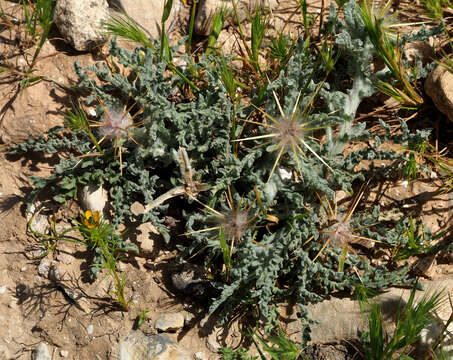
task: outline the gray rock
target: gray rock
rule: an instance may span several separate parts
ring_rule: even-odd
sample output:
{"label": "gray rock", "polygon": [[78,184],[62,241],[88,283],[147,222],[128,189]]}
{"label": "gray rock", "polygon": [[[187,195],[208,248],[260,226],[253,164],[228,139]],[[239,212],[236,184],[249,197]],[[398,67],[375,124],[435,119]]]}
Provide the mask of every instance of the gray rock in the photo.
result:
{"label": "gray rock", "polygon": [[28,220],[32,219],[30,223],[30,228],[31,230],[40,234],[47,234],[50,227],[49,221],[48,221],[47,217],[43,215],[38,213],[33,216],[33,218],[31,218],[32,215],[30,213],[30,218],[29,219],[27,215],[27,220]]}
{"label": "gray rock", "polygon": [[[164,8],[164,1],[134,0],[117,0],[118,6],[152,37],[155,39],[159,39],[161,32],[161,21]],[[179,0],[174,0],[173,3],[172,11],[169,18],[166,23],[166,30],[167,34],[171,31],[181,5]]]}
{"label": "gray rock", "polygon": [[41,259],[40,263],[38,266],[38,273],[40,276],[45,277],[47,278],[49,273],[51,263],[49,259],[46,257],[42,259]]}
{"label": "gray rock", "polygon": [[183,265],[171,274],[172,284],[176,290],[186,295],[198,298],[204,298],[210,296],[213,290],[214,290],[208,280],[203,279],[204,274],[203,269],[198,266],[188,263]]}
{"label": "gray rock", "polygon": [[58,0],[55,11],[54,21],[60,32],[67,42],[71,44],[77,51],[90,51],[95,46],[103,44],[107,39],[102,30],[102,23],[108,20],[108,5],[107,0],[89,0],[85,1],[75,0]]}
{"label": "gray rock", "polygon": [[169,313],[164,313],[159,316],[155,321],[154,326],[156,330],[164,332],[169,332],[176,331],[184,327],[184,314],[180,312],[167,312]]}
{"label": "gray rock", "polygon": [[83,210],[99,211],[100,214],[104,214],[106,206],[108,200],[108,196],[107,192],[103,187],[99,187],[94,185],[86,185],[80,189],[78,196],[79,196],[79,201],[81,206]]}
{"label": "gray rock", "polygon": [[47,345],[43,343],[41,343],[33,350],[32,355],[32,359],[35,360],[51,360],[51,358]]}
{"label": "gray rock", "polygon": [[[227,21],[225,21],[225,26],[231,21],[235,19],[235,16],[233,12],[233,5],[231,0],[199,0],[197,15],[195,19],[194,29],[197,34],[206,36],[210,34],[212,27],[214,15],[218,9],[225,9],[227,13]],[[258,7],[265,9],[270,9],[275,8],[277,4],[277,0],[239,0],[237,2],[238,16],[241,22],[247,19],[247,14],[253,14]]]}
{"label": "gray rock", "polygon": [[148,337],[139,330],[135,331],[131,331],[127,336],[127,337],[120,341],[117,360],[192,360],[192,356],[188,350],[174,342],[165,335],[161,334]]}
{"label": "gray rock", "polygon": [[453,121],[453,74],[448,71],[441,66],[437,66],[429,75],[425,82],[425,89],[426,93],[430,96],[438,110],[447,116],[450,121]]}
{"label": "gray rock", "polygon": [[[343,340],[358,339],[361,332],[368,330],[368,321],[366,315],[361,312],[358,302],[354,300],[348,299],[331,298],[320,303],[308,305],[308,314],[309,318],[320,322],[311,326],[311,333],[312,343],[320,344],[337,343]],[[392,334],[394,329],[394,319],[397,312],[398,306],[404,305],[408,299],[410,294],[410,289],[391,288],[387,291],[374,299],[383,307],[384,329],[388,334]],[[448,319],[453,311],[450,307],[448,301],[442,304],[436,313],[438,319],[421,332],[422,338],[419,344],[419,348],[425,348],[433,344],[433,340],[437,338],[440,330]],[[416,300],[427,294],[446,289],[445,293],[453,288],[453,278],[445,280],[425,282],[423,283],[426,289],[424,292],[418,291],[415,298]],[[294,321],[289,321],[285,332],[292,334],[291,338],[297,341],[301,336],[301,324],[294,315]],[[453,338],[447,338],[443,345],[446,351],[453,351]],[[453,323],[452,322],[447,330],[451,334],[453,331]]]}

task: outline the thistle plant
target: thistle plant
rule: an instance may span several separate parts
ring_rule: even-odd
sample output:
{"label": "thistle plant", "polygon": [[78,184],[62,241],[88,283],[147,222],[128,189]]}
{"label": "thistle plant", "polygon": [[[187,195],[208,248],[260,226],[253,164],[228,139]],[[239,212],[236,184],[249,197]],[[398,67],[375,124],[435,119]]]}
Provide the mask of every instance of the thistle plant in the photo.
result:
{"label": "thistle plant", "polygon": [[[169,245],[177,247],[181,259],[202,262],[219,294],[209,305],[210,312],[221,310],[224,320],[236,311],[252,306],[271,322],[276,322],[275,304],[292,299],[300,306],[301,318],[307,324],[307,304],[322,301],[326,294],[353,290],[359,282],[376,291],[394,284],[411,284],[407,264],[373,266],[366,257],[351,253],[344,255],[326,240],[343,241],[343,249],[352,238],[365,237],[387,244],[396,244],[404,226],[379,220],[379,210],[366,209],[352,219],[357,200],[344,218],[331,208],[335,192],[341,189],[352,192],[352,182],[362,182],[379,170],[385,177],[400,172],[407,160],[405,155],[379,146],[386,141],[405,146],[427,141],[429,131],[411,132],[402,120],[400,133],[396,134],[382,121],[382,133],[370,135],[365,124],[354,120],[360,101],[376,92],[370,67],[375,49],[354,0],[344,5],[344,19],[339,18],[332,4],[329,20],[324,27],[326,45],[317,48],[306,38],[294,39],[292,48],[286,53],[278,44],[280,70],[276,73],[252,64],[265,46],[265,17],[256,18],[254,48],[243,62],[246,69],[237,73],[230,65],[231,58],[225,58],[217,51],[199,55],[196,61],[184,55],[188,67],[178,68],[171,62],[178,45],[171,47],[163,41],[133,35],[138,29],[119,23],[124,35],[142,42],[133,52],[120,48],[114,38],[111,44],[111,58],[126,68],[129,76],[112,71],[113,66],[75,66],[79,87],[88,94],[85,104],[99,103],[97,123],[86,120],[73,110],[78,126],[53,129],[47,134],[14,147],[11,152],[23,153],[31,151],[66,154],[48,178],[33,178],[34,189],[30,196],[32,201],[43,188],[61,203],[76,196],[78,187],[88,184],[102,185],[108,190],[112,212],[111,227],[116,228],[122,223],[151,221]],[[170,237],[165,221],[169,208],[174,210],[185,229],[179,236]],[[387,160],[379,169],[358,169],[362,160]],[[366,140],[364,147],[355,151],[343,151],[352,142]],[[141,214],[133,214],[131,205],[140,202],[146,210]],[[327,196],[320,203],[316,193]],[[325,221],[326,216],[338,222],[332,224]],[[310,336],[307,329],[304,333],[304,341]],[[215,224],[207,225],[207,215]],[[138,104],[130,109],[129,102]]]}

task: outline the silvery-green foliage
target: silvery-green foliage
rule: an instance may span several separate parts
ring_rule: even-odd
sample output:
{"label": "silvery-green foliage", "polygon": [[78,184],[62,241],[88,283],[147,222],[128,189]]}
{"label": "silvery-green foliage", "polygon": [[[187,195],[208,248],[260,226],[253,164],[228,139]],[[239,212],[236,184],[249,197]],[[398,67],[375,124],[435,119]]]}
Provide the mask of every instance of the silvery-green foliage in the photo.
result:
{"label": "silvery-green foliage", "polygon": [[[306,304],[322,301],[326,294],[351,292],[359,281],[369,288],[382,289],[393,283],[409,282],[406,266],[392,269],[372,267],[365,257],[349,254],[344,261],[344,272],[338,271],[342,249],[326,247],[321,258],[314,261],[324,242],[320,233],[325,221],[316,193],[333,199],[336,190],[352,191],[352,181],[368,179],[380,172],[381,176],[394,175],[405,162],[404,155],[380,147],[383,142],[392,142],[403,145],[425,141],[429,133],[425,130],[411,134],[403,121],[401,134],[391,134],[388,126],[383,122],[384,135],[371,136],[362,123],[353,123],[358,105],[375,91],[371,78],[372,49],[354,1],[350,1],[344,8],[344,20],[339,19],[332,6],[326,29],[337,38],[334,50],[342,56],[328,78],[305,40],[299,38],[292,57],[276,79],[270,83],[259,105],[270,115],[279,119],[280,114],[272,92],[281,102],[284,113],[290,115],[299,99],[300,121],[326,134],[327,142],[321,143],[312,138],[316,133],[308,133],[304,140],[324,162],[307,150],[304,155],[284,153],[268,182],[270,171],[275,162],[275,142],[264,145],[262,139],[240,142],[234,152],[231,136],[232,118],[249,116],[257,110],[251,106],[233,106],[222,83],[218,58],[202,56],[196,64],[187,57],[188,67],[180,70],[185,76],[198,79],[199,90],[186,97],[179,91],[180,79],[165,72],[167,64],[157,56],[159,50],[139,47],[132,51],[122,49],[113,40],[110,54],[130,72],[129,77],[113,72],[106,66],[76,67],[80,87],[89,93],[87,104],[101,101],[106,108],[138,102],[133,111],[144,110],[135,120],[141,125],[130,128],[130,135],[135,141],[121,140],[122,159],[115,155],[114,141],[102,143],[104,155],[76,157],[93,151],[94,146],[85,131],[69,132],[57,127],[44,136],[14,147],[15,152],[37,151],[51,153],[63,151],[71,155],[66,159],[62,159],[48,179],[34,178],[34,195],[48,185],[59,202],[75,197],[79,186],[90,183],[101,185],[108,189],[113,211],[113,223],[118,224],[133,221],[151,221],[166,239],[181,250],[181,258],[197,255],[211,271],[213,283],[220,291],[220,296],[212,300],[210,311],[222,309],[224,313],[255,303],[267,319],[275,319],[274,303],[292,298],[301,306],[301,318],[307,320]],[[197,181],[206,184],[210,188],[197,194],[197,200],[215,210],[214,214],[188,196],[169,200],[138,217],[131,212],[131,205],[137,201],[146,206],[175,188],[184,184],[178,161],[174,155],[181,147],[186,150]],[[231,249],[231,268],[226,279],[222,273],[222,251],[218,230],[199,232],[227,221],[232,210],[226,199],[229,188],[231,199],[244,218],[251,219],[251,224],[240,223],[239,235]],[[359,226],[372,224],[365,235],[393,245],[396,234],[365,210],[358,211],[351,220]],[[190,235],[171,239],[164,220],[171,202],[177,201],[180,218]],[[265,134],[265,127],[242,122],[238,126],[242,139]],[[363,160],[388,160],[388,166],[357,171],[357,166]],[[345,156],[342,150],[349,142],[369,139],[368,145]],[[292,178],[284,179],[280,173],[280,168],[290,173]],[[98,121],[105,110],[103,106],[97,106]],[[303,178],[296,179],[299,161]],[[256,89],[251,88],[248,95],[255,100]],[[267,215],[279,222],[269,222]],[[228,216],[219,219],[219,213]]]}

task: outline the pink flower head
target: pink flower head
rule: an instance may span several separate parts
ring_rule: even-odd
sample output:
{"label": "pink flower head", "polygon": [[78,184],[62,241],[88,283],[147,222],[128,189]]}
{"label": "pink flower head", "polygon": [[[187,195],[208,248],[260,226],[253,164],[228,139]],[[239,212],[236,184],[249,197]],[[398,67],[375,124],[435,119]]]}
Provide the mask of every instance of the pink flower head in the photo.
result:
{"label": "pink flower head", "polygon": [[127,131],[129,127],[133,124],[132,118],[128,112],[123,109],[119,110],[114,108],[112,109],[105,107],[104,110],[104,114],[102,115],[99,127],[99,131],[102,136],[108,139],[110,139],[127,135]]}

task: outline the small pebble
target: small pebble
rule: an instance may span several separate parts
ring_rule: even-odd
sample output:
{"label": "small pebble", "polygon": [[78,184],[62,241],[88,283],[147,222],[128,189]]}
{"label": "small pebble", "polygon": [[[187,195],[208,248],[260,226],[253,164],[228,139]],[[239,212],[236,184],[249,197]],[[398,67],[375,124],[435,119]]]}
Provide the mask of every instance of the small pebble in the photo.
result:
{"label": "small pebble", "polygon": [[207,359],[206,355],[202,352],[196,352],[193,357],[194,359],[195,360],[207,360]]}
{"label": "small pebble", "polygon": [[70,353],[66,350],[61,350],[60,352],[60,356],[64,358],[66,358],[69,354]]}
{"label": "small pebble", "polygon": [[6,291],[6,285],[4,285],[0,287],[0,294],[4,294]]}
{"label": "small pebble", "polygon": [[184,321],[185,325],[191,324],[190,323],[195,317],[196,316],[191,313],[188,312],[184,313]]}
{"label": "small pebble", "polygon": [[125,266],[127,265],[122,262],[118,262],[117,265],[117,269],[119,272],[123,272],[126,271],[127,267]]}
{"label": "small pebble", "polygon": [[47,277],[48,273],[49,273],[50,265],[49,261],[46,259],[42,259],[38,267],[38,273],[40,276]]}
{"label": "small pebble", "polygon": [[20,271],[23,272],[27,271],[27,267],[25,266],[21,268]]}
{"label": "small pebble", "polygon": [[283,168],[279,168],[278,171],[282,180],[288,180],[292,178],[292,173]]}
{"label": "small pebble", "polygon": [[138,304],[140,299],[140,295],[137,293],[133,293],[133,295],[131,297],[131,301],[135,304],[137,305]]}
{"label": "small pebble", "polygon": [[34,349],[33,350],[32,355],[32,359],[35,360],[51,360],[51,358],[49,350],[46,344],[42,343],[41,343]]}
{"label": "small pebble", "polygon": [[89,335],[93,334],[94,328],[95,327],[91,324],[87,327],[87,331],[88,335]]}

